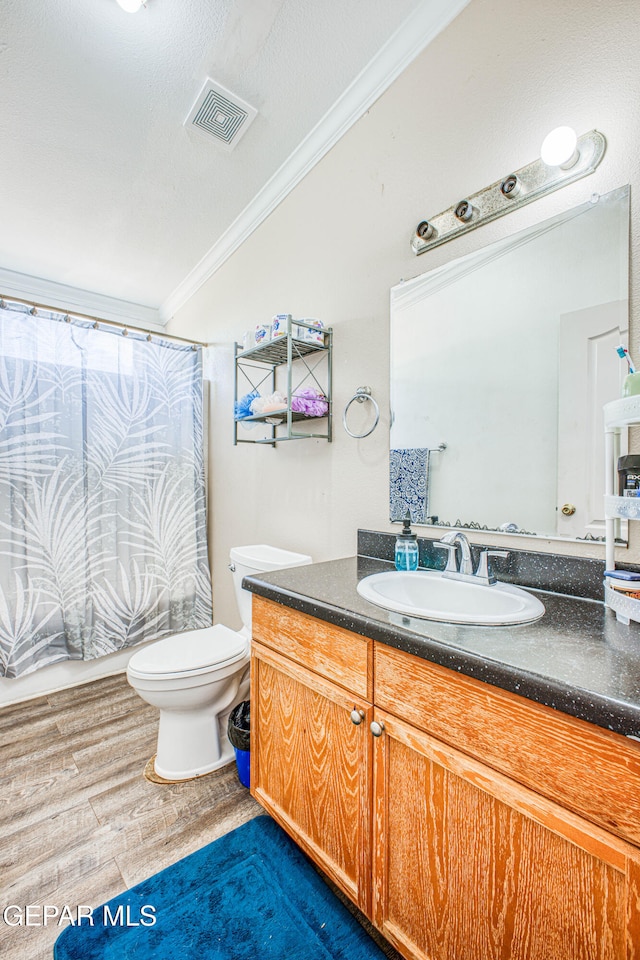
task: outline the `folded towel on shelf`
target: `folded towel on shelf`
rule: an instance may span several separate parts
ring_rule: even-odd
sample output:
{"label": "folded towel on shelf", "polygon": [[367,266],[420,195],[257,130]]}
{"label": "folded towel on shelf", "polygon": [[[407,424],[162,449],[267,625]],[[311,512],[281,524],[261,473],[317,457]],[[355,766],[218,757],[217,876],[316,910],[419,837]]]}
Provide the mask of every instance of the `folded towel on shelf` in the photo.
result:
{"label": "folded towel on shelf", "polygon": [[259,393],[257,391],[253,391],[236,400],[234,406],[234,416],[235,420],[243,419],[252,415],[251,405],[255,398],[259,397]]}
{"label": "folded towel on shelf", "polygon": [[286,408],[287,404],[285,396],[277,390],[274,393],[266,397],[257,397],[251,403],[251,412],[255,415],[260,415],[275,411],[281,411]]}
{"label": "folded towel on shelf", "polygon": [[292,411],[300,413],[310,417],[321,417],[327,415],[329,408],[329,404],[323,394],[313,388],[305,388],[295,392],[291,401],[291,407]]}

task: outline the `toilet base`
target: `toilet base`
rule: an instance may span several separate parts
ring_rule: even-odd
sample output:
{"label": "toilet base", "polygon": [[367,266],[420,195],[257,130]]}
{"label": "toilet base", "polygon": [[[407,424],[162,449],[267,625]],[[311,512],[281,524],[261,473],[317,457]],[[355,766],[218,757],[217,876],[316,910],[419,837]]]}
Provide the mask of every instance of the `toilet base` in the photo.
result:
{"label": "toilet base", "polygon": [[147,762],[143,772],[144,778],[151,783],[162,785],[177,783],[185,783],[195,779],[201,779],[204,775],[202,774],[188,778],[178,778],[168,779],[161,776],[155,771],[155,765],[156,755],[154,754]]}
{"label": "toilet base", "polygon": [[[156,757],[154,767],[156,774],[166,780],[177,782],[202,776],[229,763],[235,756],[221,717],[213,707],[207,710],[182,712],[161,710],[160,716]],[[236,701],[237,681],[231,689],[224,712],[225,719],[229,711],[228,700]]]}
{"label": "toilet base", "polygon": [[210,763],[187,772],[183,770],[179,772],[167,770],[161,767],[159,768],[157,762],[157,755],[154,759],[153,768],[157,776],[163,780],[169,782],[180,782],[201,777],[234,761],[235,757],[233,747],[227,739],[227,743],[223,745],[218,759]]}
{"label": "toilet base", "polygon": [[228,717],[235,705],[249,696],[250,669],[246,659],[238,671],[238,663],[227,667],[222,676],[203,686],[189,689],[188,709],[177,708],[177,704],[183,704],[182,690],[175,692],[175,701],[170,692],[161,692],[162,706],[157,702],[160,698],[149,691],[139,692],[160,707],[157,748],[154,768],[157,775],[165,780],[177,782],[203,776],[229,763],[234,760],[234,751],[227,734]]}

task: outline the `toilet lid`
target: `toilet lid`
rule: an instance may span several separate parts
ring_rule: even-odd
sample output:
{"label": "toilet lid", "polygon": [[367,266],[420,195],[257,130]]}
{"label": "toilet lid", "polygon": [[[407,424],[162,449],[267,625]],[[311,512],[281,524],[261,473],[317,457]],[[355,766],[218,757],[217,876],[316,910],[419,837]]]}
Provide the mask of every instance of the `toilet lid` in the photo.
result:
{"label": "toilet lid", "polygon": [[137,652],[129,661],[128,670],[132,675],[142,678],[149,678],[161,676],[183,677],[192,676],[209,671],[214,667],[221,667],[229,665],[246,657],[248,650],[248,643],[246,637],[220,624],[214,626],[174,635],[153,643]]}

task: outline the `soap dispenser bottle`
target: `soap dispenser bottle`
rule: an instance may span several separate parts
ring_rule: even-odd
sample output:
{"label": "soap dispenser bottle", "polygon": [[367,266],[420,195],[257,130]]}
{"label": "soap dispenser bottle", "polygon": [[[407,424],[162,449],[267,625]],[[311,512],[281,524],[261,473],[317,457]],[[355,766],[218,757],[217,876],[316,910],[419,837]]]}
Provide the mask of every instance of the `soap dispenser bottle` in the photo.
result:
{"label": "soap dispenser bottle", "polygon": [[419,555],[417,541],[417,537],[411,530],[410,525],[411,519],[409,510],[407,510],[403,522],[403,529],[396,539],[395,552],[395,565],[397,570],[402,571],[412,571],[418,568]]}

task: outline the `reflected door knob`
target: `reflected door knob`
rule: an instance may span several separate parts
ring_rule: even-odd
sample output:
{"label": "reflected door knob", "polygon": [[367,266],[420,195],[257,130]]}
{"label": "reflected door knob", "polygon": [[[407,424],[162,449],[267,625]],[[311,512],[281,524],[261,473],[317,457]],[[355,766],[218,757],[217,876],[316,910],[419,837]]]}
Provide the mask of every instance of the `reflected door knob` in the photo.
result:
{"label": "reflected door knob", "polygon": [[571,516],[575,514],[576,510],[575,504],[566,503],[562,506],[561,511],[564,516]]}
{"label": "reflected door knob", "polygon": [[350,716],[351,720],[354,725],[360,725],[362,721],[365,717],[365,712],[362,710],[358,710],[354,705],[354,708],[351,712]]}
{"label": "reflected door knob", "polygon": [[374,737],[380,737],[384,731],[385,728],[382,722],[373,721],[370,725],[370,731]]}

